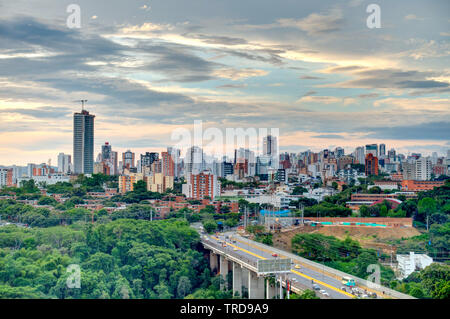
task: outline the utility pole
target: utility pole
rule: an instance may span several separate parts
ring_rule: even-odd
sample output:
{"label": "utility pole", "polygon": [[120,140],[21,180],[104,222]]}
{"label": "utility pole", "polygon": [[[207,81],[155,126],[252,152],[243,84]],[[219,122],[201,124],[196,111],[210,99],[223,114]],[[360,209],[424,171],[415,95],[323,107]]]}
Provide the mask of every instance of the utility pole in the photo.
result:
{"label": "utility pole", "polygon": [[390,256],[391,254],[390,258],[391,256],[390,261],[390,266],[392,269],[393,265],[393,247],[391,244],[391,252]]}
{"label": "utility pole", "polygon": [[280,286],[280,299],[283,299],[283,294],[282,279],[282,275],[279,276]]}
{"label": "utility pole", "polygon": [[301,210],[301,221],[303,227],[304,225],[304,206],[302,203]]}

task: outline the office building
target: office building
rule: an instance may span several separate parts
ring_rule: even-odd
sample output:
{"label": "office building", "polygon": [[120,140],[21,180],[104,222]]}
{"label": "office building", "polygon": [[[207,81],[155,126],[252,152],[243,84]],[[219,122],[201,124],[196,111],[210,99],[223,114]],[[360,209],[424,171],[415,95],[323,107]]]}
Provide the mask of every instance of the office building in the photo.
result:
{"label": "office building", "polygon": [[384,157],[386,154],[386,145],[384,144],[380,144],[379,147],[379,152],[378,156],[380,157]]}
{"label": "office building", "polygon": [[373,156],[374,157],[378,157],[378,148],[377,144],[369,144],[365,146],[365,155],[372,154]]}
{"label": "office building", "polygon": [[74,113],[74,124],[73,147],[74,174],[93,174],[94,158],[94,121],[95,115],[89,114],[87,110],[83,110],[79,113]]}

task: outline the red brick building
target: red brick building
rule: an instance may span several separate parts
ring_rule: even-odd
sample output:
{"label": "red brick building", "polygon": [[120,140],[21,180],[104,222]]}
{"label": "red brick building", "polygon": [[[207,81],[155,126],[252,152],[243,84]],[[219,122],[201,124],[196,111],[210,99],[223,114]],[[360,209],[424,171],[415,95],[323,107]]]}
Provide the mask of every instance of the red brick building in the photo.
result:
{"label": "red brick building", "polygon": [[372,155],[372,153],[370,153],[366,155],[365,162],[365,172],[366,176],[373,175],[378,175],[378,158]]}
{"label": "red brick building", "polygon": [[403,180],[402,183],[402,190],[405,191],[410,191],[417,192],[422,191],[433,190],[435,186],[436,187],[440,187],[444,185],[446,181],[425,181],[407,180]]}

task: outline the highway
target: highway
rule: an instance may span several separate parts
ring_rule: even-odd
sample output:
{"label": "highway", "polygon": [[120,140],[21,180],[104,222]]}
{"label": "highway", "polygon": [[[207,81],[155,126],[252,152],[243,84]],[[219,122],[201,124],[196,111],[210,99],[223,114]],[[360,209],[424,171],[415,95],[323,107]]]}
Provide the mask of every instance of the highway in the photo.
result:
{"label": "highway", "polygon": [[[312,269],[306,265],[303,264],[299,261],[293,260],[293,266],[288,276],[293,286],[303,290],[305,289],[313,289],[313,283],[319,285],[321,290],[325,290],[330,296],[327,296],[317,292],[318,296],[325,299],[327,298],[336,299],[347,299],[354,298],[355,296],[345,291],[341,290],[342,284],[338,279],[330,276],[325,272],[318,271],[317,269]],[[251,243],[251,241],[244,241],[236,238],[234,232],[229,232],[216,235],[202,234],[202,241],[217,243],[219,240],[226,242],[226,247],[221,248],[228,251],[232,254],[238,257],[243,261],[255,266],[256,266],[258,259],[264,259],[283,258],[283,256],[276,257],[272,257],[273,251],[270,250],[270,245],[262,248]],[[300,265],[300,269],[295,268],[295,264]],[[227,235],[232,240],[226,240]]]}

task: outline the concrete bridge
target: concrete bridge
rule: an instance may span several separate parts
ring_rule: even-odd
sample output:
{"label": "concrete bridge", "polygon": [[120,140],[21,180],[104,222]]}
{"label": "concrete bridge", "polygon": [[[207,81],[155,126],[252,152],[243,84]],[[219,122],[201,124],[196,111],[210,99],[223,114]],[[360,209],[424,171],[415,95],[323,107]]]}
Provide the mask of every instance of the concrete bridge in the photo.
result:
{"label": "concrete bridge", "polygon": [[[246,290],[249,299],[268,299],[279,298],[283,299],[284,288],[286,285],[286,277],[279,273],[276,279],[273,275],[259,273],[257,267],[257,261],[244,257],[238,253],[229,246],[225,246],[211,237],[203,236],[202,243],[205,248],[210,251],[209,259],[211,271],[220,274],[223,279],[222,288],[232,288],[233,296],[237,295],[241,297]],[[291,286],[291,292],[300,293],[308,287],[299,288],[299,285]],[[228,287],[228,275],[232,274],[232,287]]]}
{"label": "concrete bridge", "polygon": [[[228,284],[227,275],[231,273],[232,277],[233,295],[237,294],[242,297],[245,290],[250,299],[277,298],[283,298],[283,289],[288,281],[291,291],[300,294],[307,289],[315,290],[318,297],[322,299],[335,299],[368,298],[370,294],[376,294],[376,298],[411,299],[416,299],[378,284],[371,283],[364,279],[359,278],[279,249],[241,237],[234,232],[222,233],[214,237],[199,230],[203,246],[210,251],[210,266],[213,271],[220,274],[225,282],[222,286]],[[283,273],[275,274],[258,272],[258,261],[280,259],[291,259],[292,264],[289,270]],[[342,278],[349,276],[354,279],[357,286],[356,290],[347,287],[343,288]]]}

